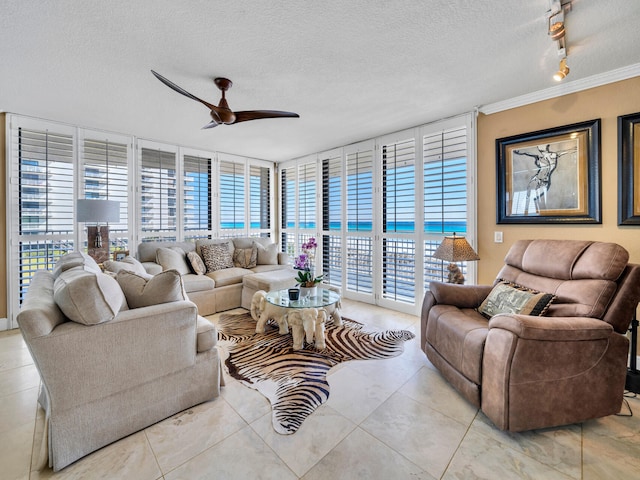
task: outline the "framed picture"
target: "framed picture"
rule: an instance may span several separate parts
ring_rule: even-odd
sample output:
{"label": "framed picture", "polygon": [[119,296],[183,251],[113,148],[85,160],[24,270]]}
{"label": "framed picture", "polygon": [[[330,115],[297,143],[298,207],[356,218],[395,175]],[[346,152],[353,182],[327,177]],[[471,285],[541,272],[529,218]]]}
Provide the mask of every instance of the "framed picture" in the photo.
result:
{"label": "framed picture", "polygon": [[129,250],[118,250],[113,252],[113,259],[116,261],[122,261],[125,257],[129,255]]}
{"label": "framed picture", "polygon": [[618,225],[640,225],[640,113],[636,113],[618,117]]}
{"label": "framed picture", "polygon": [[561,223],[601,224],[600,139],[600,119],[499,139],[496,140],[497,174],[497,224],[517,223],[536,224]]}

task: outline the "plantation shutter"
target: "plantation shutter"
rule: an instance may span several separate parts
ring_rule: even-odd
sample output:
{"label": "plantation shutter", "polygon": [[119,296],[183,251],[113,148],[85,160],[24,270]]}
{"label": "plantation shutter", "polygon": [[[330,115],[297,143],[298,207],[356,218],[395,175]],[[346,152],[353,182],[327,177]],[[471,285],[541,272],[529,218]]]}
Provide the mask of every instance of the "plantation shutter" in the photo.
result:
{"label": "plantation shutter", "polygon": [[415,304],[415,221],[416,217],[415,186],[415,140],[411,138],[406,140],[386,143],[381,146],[382,174],[382,203],[383,207],[382,222],[382,298]]}
{"label": "plantation shutter", "polygon": [[[250,230],[270,230],[271,213],[270,204],[271,197],[270,178],[270,168],[254,165],[250,165],[249,169],[250,173],[250,185],[249,189],[250,201]],[[263,232],[265,235],[269,232]]]}
{"label": "plantation shutter", "polygon": [[296,171],[295,166],[281,169],[280,196],[281,194],[281,245],[282,251],[292,255],[296,254],[295,247],[296,207]]}
{"label": "plantation shutter", "polygon": [[189,155],[184,155],[183,160],[183,227],[185,234],[185,240],[192,240],[198,238],[205,238],[210,235],[212,228],[212,158]]}
{"label": "plantation shutter", "polygon": [[322,272],[326,283],[342,287],[342,237],[341,233],[342,223],[342,155],[338,154],[322,160],[322,227],[323,231],[322,244]]}
{"label": "plantation shutter", "polygon": [[346,263],[347,289],[354,292],[369,294],[373,294],[373,198],[373,149],[361,150],[346,154],[347,224],[346,251]]}
{"label": "plantation shutter", "polygon": [[75,249],[74,240],[75,227],[74,216],[75,197],[74,192],[74,137],[72,132],[62,133],[66,128],[54,129],[24,127],[19,120],[14,120],[18,128],[12,128],[10,140],[11,150],[11,207],[16,213],[11,219],[10,249],[11,265],[16,266],[18,271],[17,286],[9,285],[11,308],[14,318],[21,304],[33,274],[39,269],[52,269],[58,259],[63,255]]}
{"label": "plantation shutter", "polygon": [[82,187],[85,199],[101,199],[118,201],[120,205],[120,222],[109,224],[110,237],[110,243],[113,248],[122,249],[129,249],[128,207],[129,177],[129,148],[127,144],[106,140],[101,140],[89,138],[84,138],[82,142],[83,183]]}
{"label": "plantation shutter", "polygon": [[[441,260],[433,259],[432,255],[441,242],[444,235],[460,234],[464,236],[467,232],[467,127],[461,127],[425,135],[423,139],[424,204],[425,262],[425,284],[432,280],[440,281],[446,278],[446,267]],[[463,263],[463,273],[467,264]]]}
{"label": "plantation shutter", "polygon": [[316,208],[317,204],[316,197],[316,163],[307,163],[299,166],[298,173],[298,183],[299,187],[298,202],[298,228],[310,230],[316,228]]}
{"label": "plantation shutter", "polygon": [[159,149],[141,148],[140,171],[140,223],[143,241],[166,240],[176,240],[177,230],[177,202],[176,153]]}
{"label": "plantation shutter", "polygon": [[219,187],[220,203],[220,228],[222,232],[221,236],[226,237],[230,237],[241,235],[245,230],[245,168],[244,163],[240,163],[229,161],[220,161]]}

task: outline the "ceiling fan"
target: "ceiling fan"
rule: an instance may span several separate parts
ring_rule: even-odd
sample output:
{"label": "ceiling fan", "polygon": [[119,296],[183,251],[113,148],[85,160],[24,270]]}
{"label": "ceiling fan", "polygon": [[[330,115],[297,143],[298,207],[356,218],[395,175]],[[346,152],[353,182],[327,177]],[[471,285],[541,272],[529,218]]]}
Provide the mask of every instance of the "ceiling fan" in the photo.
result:
{"label": "ceiling fan", "polygon": [[234,112],[229,107],[225,97],[225,92],[231,88],[232,84],[231,80],[219,77],[214,79],[215,84],[222,91],[222,96],[217,106],[207,102],[193,95],[153,70],[151,70],[154,76],[163,83],[180,94],[197,101],[203,104],[209,108],[212,121],[203,127],[203,129],[213,128],[221,124],[231,125],[240,122],[269,118],[294,117],[299,118],[298,114],[292,112],[269,110],[240,111]]}

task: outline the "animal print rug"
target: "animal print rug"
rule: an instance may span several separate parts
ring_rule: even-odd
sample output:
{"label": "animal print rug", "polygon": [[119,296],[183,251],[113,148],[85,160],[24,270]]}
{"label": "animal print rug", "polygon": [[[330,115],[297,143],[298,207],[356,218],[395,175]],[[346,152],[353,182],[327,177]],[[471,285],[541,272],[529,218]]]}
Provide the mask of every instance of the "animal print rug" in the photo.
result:
{"label": "animal print rug", "polygon": [[414,334],[405,330],[376,331],[356,321],[343,318],[343,326],[335,326],[331,320],[326,323],[326,349],[316,350],[313,345],[305,344],[303,350],[293,351],[292,335],[279,335],[277,324],[269,321],[264,334],[255,334],[256,322],[247,314],[222,314],[218,321],[219,343],[228,373],[246,386],[257,390],[271,402],[274,428],[279,434],[291,434],[296,432],[306,418],[329,398],[329,385],[325,376],[333,366],[345,361],[359,359],[382,359],[394,357],[402,353],[404,348],[403,343],[414,338]]}

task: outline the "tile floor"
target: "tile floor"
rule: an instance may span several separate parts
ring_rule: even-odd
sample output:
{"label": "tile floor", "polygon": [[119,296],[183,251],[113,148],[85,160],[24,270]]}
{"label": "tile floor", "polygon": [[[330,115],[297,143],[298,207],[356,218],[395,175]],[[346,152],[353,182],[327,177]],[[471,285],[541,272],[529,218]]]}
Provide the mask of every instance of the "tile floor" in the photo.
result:
{"label": "tile floor", "polygon": [[[578,425],[517,434],[504,433],[494,428],[487,418],[459,396],[432,367],[413,339],[401,356],[390,360],[349,362],[336,367],[330,374],[331,394],[329,401],[308,418],[296,435],[282,436],[273,431],[268,400],[228,377],[220,397],[190,409],[102,449],[55,474],[51,470],[31,471],[34,431],[42,427],[42,410],[37,407],[38,375],[18,331],[0,332],[0,477],[5,480],[24,479],[197,479],[476,479],[640,479],[640,399],[628,399],[636,416],[612,416]],[[419,335],[418,318],[356,302],[344,301],[344,315],[379,327],[408,329]]]}

